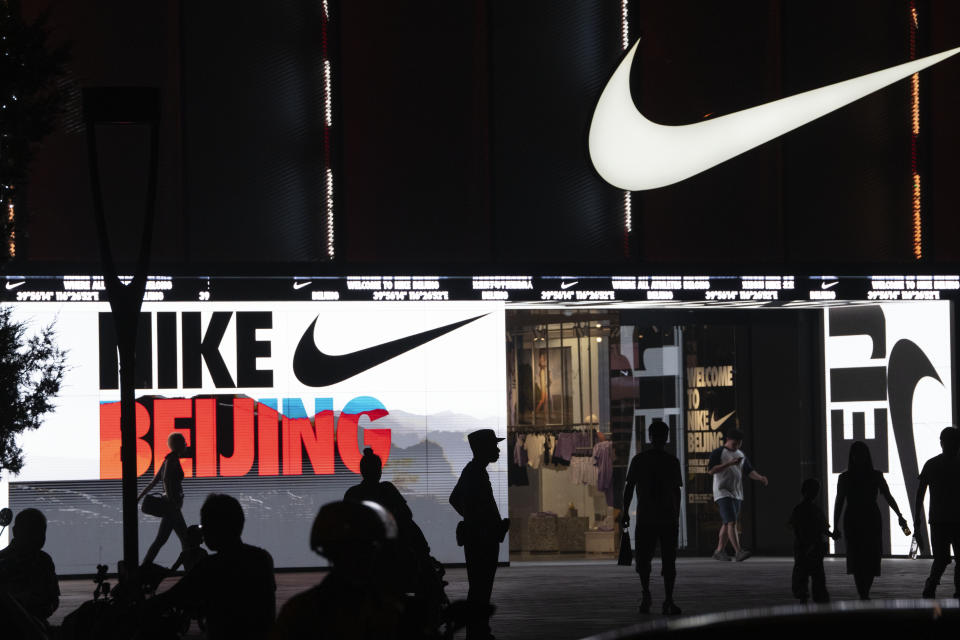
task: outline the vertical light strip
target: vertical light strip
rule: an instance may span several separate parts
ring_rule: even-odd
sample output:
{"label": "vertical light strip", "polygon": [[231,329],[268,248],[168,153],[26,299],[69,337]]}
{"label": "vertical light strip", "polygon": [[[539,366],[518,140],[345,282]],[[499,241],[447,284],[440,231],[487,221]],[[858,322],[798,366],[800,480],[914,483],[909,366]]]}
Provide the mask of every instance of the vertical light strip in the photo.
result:
{"label": "vertical light strip", "polygon": [[[914,74],[911,78],[911,160],[912,182],[912,212],[913,242],[912,246],[914,258],[919,261],[923,257],[922,246],[921,180],[918,170],[918,157],[917,148],[920,129],[919,108],[919,74]],[[910,0],[910,8],[909,43],[911,60],[916,59],[916,38],[919,27],[915,0]]]}
{"label": "vertical light strip", "polygon": [[12,259],[12,258],[16,257],[16,245],[15,222],[15,207],[12,196],[8,201],[8,216],[7,220],[8,234],[8,238],[7,242],[8,248],[8,257]]}
{"label": "vertical light strip", "polygon": [[[625,251],[629,256],[629,236],[632,232],[632,193],[629,191],[623,191],[623,198],[625,234],[624,243]],[[629,31],[628,8],[628,0],[621,0],[621,47],[625,52],[629,47]]]}
{"label": "vertical light strip", "polygon": [[621,46],[624,51],[629,48],[629,35],[628,12],[628,0],[621,0]]}
{"label": "vertical light strip", "polygon": [[625,225],[627,233],[632,232],[632,206],[631,191],[624,191],[624,203]]}
{"label": "vertical light strip", "polygon": [[334,199],[333,195],[334,183],[331,164],[332,98],[332,76],[328,45],[328,30],[330,17],[328,0],[322,0],[322,35],[323,95],[324,124],[323,128],[324,164],[324,220],[326,229],[325,240],[325,251],[328,258],[332,260],[335,256],[334,213]]}

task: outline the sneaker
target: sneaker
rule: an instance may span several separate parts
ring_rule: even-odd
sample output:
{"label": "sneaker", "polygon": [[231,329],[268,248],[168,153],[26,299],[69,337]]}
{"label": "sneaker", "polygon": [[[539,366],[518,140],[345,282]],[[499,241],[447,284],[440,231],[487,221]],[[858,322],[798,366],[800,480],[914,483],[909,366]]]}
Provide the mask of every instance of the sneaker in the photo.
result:
{"label": "sneaker", "polygon": [[932,599],[936,597],[936,587],[938,586],[938,582],[933,581],[930,577],[926,579],[922,593],[922,597],[926,599]]}
{"label": "sneaker", "polygon": [[735,558],[737,562],[741,562],[747,559],[752,556],[752,552],[745,549],[741,549],[741,551],[737,552]]}
{"label": "sneaker", "polygon": [[732,560],[731,556],[727,555],[724,551],[716,551],[712,556],[713,560],[724,561],[730,561]]}
{"label": "sneaker", "polygon": [[650,611],[652,603],[651,595],[649,591],[644,591],[638,608],[639,613],[644,614],[648,614]]}
{"label": "sneaker", "polygon": [[665,601],[662,608],[662,613],[665,615],[677,615],[681,614],[681,610],[674,602],[670,601]]}

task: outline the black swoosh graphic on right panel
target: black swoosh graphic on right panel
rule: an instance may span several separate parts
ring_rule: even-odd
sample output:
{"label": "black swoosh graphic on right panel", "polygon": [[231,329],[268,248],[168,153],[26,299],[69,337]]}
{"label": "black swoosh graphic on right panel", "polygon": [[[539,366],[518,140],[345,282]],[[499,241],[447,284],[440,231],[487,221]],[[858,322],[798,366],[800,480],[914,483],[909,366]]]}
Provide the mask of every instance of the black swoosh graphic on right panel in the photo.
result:
{"label": "black swoosh graphic on right panel", "polygon": [[[901,467],[906,487],[909,506],[913,509],[913,503],[919,483],[919,473],[914,434],[912,407],[915,389],[920,380],[930,376],[943,384],[934,367],[920,347],[910,340],[901,339],[891,349],[888,366],[888,392],[891,422],[900,459]],[[922,551],[930,549],[926,526],[915,532]],[[921,504],[918,513],[914,513],[913,521],[925,522],[924,510]]]}
{"label": "black swoosh graphic on right panel", "polygon": [[316,345],[314,338],[314,330],[318,318],[313,321],[303,335],[295,351],[293,362],[293,371],[299,381],[308,386],[317,387],[329,386],[350,378],[474,321],[486,314],[475,317],[387,342],[347,354],[331,355],[323,353]]}

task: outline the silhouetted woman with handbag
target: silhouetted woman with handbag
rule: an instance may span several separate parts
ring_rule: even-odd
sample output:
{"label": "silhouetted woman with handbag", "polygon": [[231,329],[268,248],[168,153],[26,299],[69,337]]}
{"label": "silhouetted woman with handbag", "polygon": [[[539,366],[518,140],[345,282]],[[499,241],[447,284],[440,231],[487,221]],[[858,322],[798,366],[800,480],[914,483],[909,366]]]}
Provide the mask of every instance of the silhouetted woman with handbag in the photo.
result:
{"label": "silhouetted woman with handbag", "polygon": [[143,490],[138,497],[138,502],[162,479],[163,493],[160,512],[161,522],[155,539],[144,557],[143,565],[150,565],[168,539],[171,531],[175,531],[183,546],[187,545],[187,528],[182,513],[182,507],[184,498],[183,487],[184,472],[180,460],[186,449],[186,442],[183,435],[175,432],[170,435],[167,441],[170,451],[153,479]]}
{"label": "silhouetted woman with handbag", "polygon": [[869,449],[863,441],[856,441],[850,447],[847,470],[841,474],[838,480],[833,522],[838,523],[845,503],[846,511],[843,516],[842,536],[846,538],[847,574],[853,574],[860,599],[868,600],[874,578],[881,575],[882,535],[882,518],[877,503],[878,494],[882,494],[893,511],[898,515],[900,527],[904,527],[906,523],[881,472],[874,469]]}

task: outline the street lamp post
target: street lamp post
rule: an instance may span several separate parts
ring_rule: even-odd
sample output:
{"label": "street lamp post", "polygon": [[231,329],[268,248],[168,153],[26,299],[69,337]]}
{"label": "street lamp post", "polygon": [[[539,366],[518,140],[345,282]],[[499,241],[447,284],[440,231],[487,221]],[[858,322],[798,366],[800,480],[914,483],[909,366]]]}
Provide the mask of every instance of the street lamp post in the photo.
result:
{"label": "street lamp post", "polygon": [[[135,356],[138,319],[145,291],[155,209],[158,161],[159,92],[156,88],[134,87],[90,88],[83,90],[83,104],[87,141],[91,188],[105,285],[114,323],[119,354],[121,410],[121,450],[123,549],[123,571],[118,567],[121,582],[129,586],[124,592],[135,597],[139,596],[139,571],[135,402]],[[150,127],[149,169],[144,219],[139,250],[132,281],[125,285],[120,280],[110,243],[104,211],[97,147],[97,128],[104,125],[119,126],[141,125]]]}

